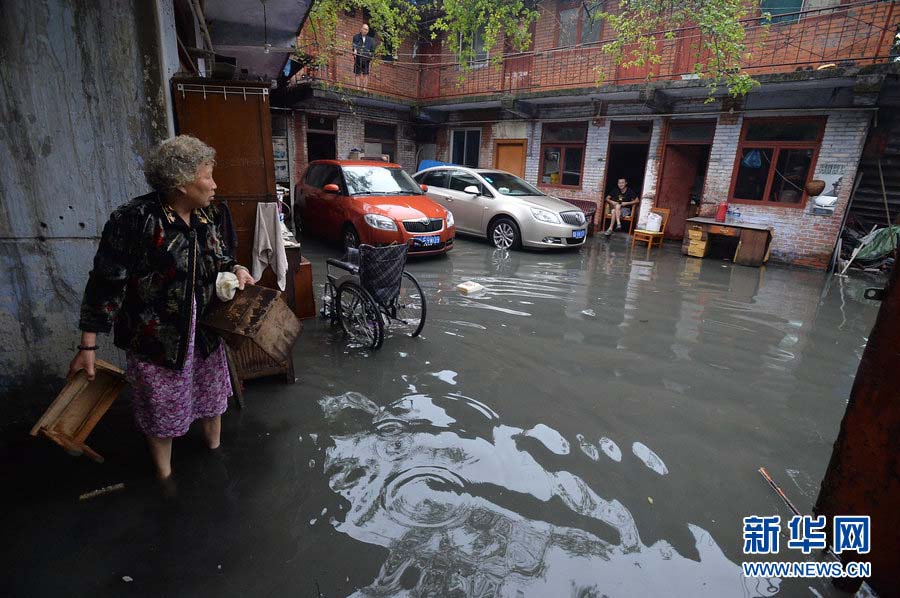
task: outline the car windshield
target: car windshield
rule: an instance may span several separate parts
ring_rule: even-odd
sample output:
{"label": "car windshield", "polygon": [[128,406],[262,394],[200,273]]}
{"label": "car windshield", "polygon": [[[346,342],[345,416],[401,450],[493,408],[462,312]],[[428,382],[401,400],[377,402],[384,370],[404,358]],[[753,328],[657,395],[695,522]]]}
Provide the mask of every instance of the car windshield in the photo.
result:
{"label": "car windshield", "polygon": [[343,172],[348,189],[350,195],[421,195],[422,191],[406,172],[399,168],[391,168],[372,165],[374,166],[343,166]]}
{"label": "car windshield", "polygon": [[498,172],[491,172],[489,173],[481,173],[482,178],[494,187],[500,194],[508,196],[544,195],[543,193],[517,176],[508,173]]}

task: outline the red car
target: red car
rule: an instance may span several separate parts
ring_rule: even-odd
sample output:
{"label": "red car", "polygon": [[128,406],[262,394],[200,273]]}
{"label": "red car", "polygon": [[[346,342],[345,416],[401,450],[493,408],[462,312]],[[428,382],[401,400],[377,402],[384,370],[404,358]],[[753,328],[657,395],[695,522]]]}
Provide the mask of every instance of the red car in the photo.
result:
{"label": "red car", "polygon": [[318,160],[309,164],[295,192],[294,217],[296,229],[331,240],[341,241],[345,247],[355,247],[362,243],[378,246],[396,242],[409,244],[409,254],[434,254],[443,253],[451,249],[456,231],[452,213],[428,198],[424,192],[425,187],[416,183],[399,165],[385,162],[350,160]]}

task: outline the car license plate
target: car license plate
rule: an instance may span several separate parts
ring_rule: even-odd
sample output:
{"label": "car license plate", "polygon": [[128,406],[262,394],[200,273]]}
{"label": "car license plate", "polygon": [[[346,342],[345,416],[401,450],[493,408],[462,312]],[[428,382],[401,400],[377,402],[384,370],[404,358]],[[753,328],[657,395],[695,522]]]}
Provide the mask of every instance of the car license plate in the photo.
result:
{"label": "car license plate", "polygon": [[436,245],[440,243],[440,236],[436,235],[432,236],[413,237],[417,245],[426,246],[431,246]]}
{"label": "car license plate", "polygon": [[577,230],[573,231],[573,238],[584,238],[586,234],[586,230]]}

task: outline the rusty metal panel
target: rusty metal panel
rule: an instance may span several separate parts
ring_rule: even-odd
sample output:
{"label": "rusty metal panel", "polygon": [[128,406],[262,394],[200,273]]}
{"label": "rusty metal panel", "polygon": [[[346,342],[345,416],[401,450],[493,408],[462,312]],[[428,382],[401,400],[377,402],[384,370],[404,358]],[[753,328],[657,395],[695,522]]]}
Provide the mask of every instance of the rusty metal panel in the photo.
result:
{"label": "rusty metal panel", "polygon": [[208,79],[173,79],[173,92],[179,133],[194,135],[214,148],[217,154],[217,165],[214,176],[218,186],[217,195],[221,199],[250,199],[258,201],[275,201],[274,165],[268,84],[239,81],[214,82]]}
{"label": "rusty metal panel", "polygon": [[830,518],[839,515],[869,515],[871,519],[871,552],[865,555],[843,552],[841,556],[844,562],[855,561],[872,562],[871,586],[880,596],[900,596],[900,483],[900,350],[900,270],[895,266],[876,321],[859,365],[847,407],[814,511]]}

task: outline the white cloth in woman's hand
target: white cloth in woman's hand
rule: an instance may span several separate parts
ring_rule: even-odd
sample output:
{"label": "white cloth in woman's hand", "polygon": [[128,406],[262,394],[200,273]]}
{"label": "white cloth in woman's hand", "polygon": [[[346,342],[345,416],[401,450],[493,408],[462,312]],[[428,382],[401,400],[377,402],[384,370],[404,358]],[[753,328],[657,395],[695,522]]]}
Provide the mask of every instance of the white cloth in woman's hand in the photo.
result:
{"label": "white cloth in woman's hand", "polygon": [[222,272],[218,274],[216,282],[216,294],[221,301],[230,301],[234,297],[236,290],[239,286],[238,278],[235,274],[227,272]]}

